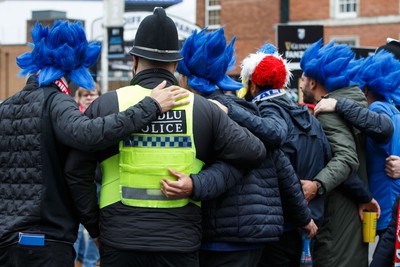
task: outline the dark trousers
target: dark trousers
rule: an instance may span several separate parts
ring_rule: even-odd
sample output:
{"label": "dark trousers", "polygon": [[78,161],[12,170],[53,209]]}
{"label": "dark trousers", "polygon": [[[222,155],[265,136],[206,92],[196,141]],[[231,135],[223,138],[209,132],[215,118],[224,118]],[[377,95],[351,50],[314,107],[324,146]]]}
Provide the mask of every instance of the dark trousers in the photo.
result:
{"label": "dark trousers", "polygon": [[280,241],[267,243],[267,244],[262,254],[258,267],[296,267],[300,266],[300,261],[302,250],[302,241],[299,232],[296,230],[286,232],[281,236]]}
{"label": "dark trousers", "polygon": [[259,260],[261,256],[263,249],[259,249],[257,250],[233,251],[211,251],[201,250],[199,258],[200,258],[200,266],[203,267],[224,267],[222,266],[231,267],[256,267]]}
{"label": "dark trousers", "polygon": [[100,249],[100,257],[101,267],[189,267],[198,267],[198,252],[185,253],[167,252],[148,252],[129,250],[119,250],[112,247],[106,245],[102,245]]}
{"label": "dark trousers", "polygon": [[69,267],[74,267],[75,252],[72,244],[59,243],[55,242],[46,242],[45,246],[31,246],[16,244],[5,247],[0,249],[0,266],[3,267]]}

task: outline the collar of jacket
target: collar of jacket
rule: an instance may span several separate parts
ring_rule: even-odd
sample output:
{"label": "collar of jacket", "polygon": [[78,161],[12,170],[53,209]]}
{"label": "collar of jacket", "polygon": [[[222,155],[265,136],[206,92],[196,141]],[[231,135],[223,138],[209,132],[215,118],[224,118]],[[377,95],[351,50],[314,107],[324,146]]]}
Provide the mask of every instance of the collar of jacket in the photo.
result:
{"label": "collar of jacket", "polygon": [[145,88],[153,89],[154,88],[163,81],[167,81],[167,83],[166,87],[173,85],[177,85],[179,84],[173,73],[170,72],[164,69],[158,68],[152,68],[154,69],[150,69],[144,70],[135,75],[131,81],[130,85],[139,85]]}
{"label": "collar of jacket", "polygon": [[[26,85],[32,86],[36,89],[39,88],[38,84],[38,80],[36,76],[33,74],[31,75],[30,75],[26,83]],[[40,87],[53,87],[58,89],[58,87],[53,83],[52,83],[48,85],[43,85]]]}

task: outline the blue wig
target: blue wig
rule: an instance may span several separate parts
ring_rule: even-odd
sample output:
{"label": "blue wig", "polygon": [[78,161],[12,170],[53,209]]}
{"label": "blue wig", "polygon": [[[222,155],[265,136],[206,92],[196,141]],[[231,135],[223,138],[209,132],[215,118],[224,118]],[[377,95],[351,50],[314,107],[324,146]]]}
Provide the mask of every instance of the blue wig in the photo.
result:
{"label": "blue wig", "polygon": [[400,105],[400,61],[396,59],[393,54],[384,50],[382,50],[377,53],[365,59],[361,65],[357,73],[350,83],[357,83],[361,89],[365,87],[369,90],[383,97],[385,101],[390,103],[394,102],[396,105]]}
{"label": "blue wig", "polygon": [[311,45],[304,53],[301,59],[300,64],[305,76],[312,78],[325,87],[329,92],[349,86],[350,81],[349,62],[355,58],[354,53],[348,45],[338,45],[334,46],[334,41],[332,41],[328,44],[322,47],[322,38],[320,40]]}
{"label": "blue wig", "polygon": [[101,49],[99,42],[88,42],[81,22],[71,23],[67,21],[56,21],[51,29],[42,26],[38,21],[31,30],[31,35],[34,42],[29,44],[33,48],[32,52],[25,53],[17,57],[17,64],[22,70],[19,75],[38,74],[38,80],[39,86],[47,85],[64,76],[69,77],[72,82],[86,89],[91,90],[96,87],[94,81],[87,68],[93,65],[97,62]]}
{"label": "blue wig", "polygon": [[278,53],[277,48],[273,45],[267,42],[263,44],[263,46],[258,49],[257,52],[258,52],[271,55],[277,53]]}
{"label": "blue wig", "polygon": [[181,53],[184,58],[178,63],[177,70],[180,74],[188,77],[188,84],[195,90],[203,94],[211,94],[216,90],[216,86],[225,91],[232,91],[241,89],[244,86],[239,82],[235,81],[225,73],[234,65],[236,59],[234,55],[234,48],[235,36],[227,47],[223,28],[213,32],[207,33],[205,28],[199,32],[195,31],[185,42],[181,50]]}

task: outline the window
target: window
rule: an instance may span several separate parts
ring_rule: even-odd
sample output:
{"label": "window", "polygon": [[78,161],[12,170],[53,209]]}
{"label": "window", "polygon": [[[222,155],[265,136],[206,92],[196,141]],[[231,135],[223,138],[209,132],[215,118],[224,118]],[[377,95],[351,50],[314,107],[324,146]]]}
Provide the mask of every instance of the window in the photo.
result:
{"label": "window", "polygon": [[221,22],[220,17],[220,13],[221,9],[220,0],[206,0],[206,4],[205,23],[209,30],[215,30],[219,28],[220,28]]}
{"label": "window", "polygon": [[335,2],[335,10],[336,8],[335,17],[338,18],[352,18],[357,17],[358,9],[358,4],[359,0],[334,0]]}

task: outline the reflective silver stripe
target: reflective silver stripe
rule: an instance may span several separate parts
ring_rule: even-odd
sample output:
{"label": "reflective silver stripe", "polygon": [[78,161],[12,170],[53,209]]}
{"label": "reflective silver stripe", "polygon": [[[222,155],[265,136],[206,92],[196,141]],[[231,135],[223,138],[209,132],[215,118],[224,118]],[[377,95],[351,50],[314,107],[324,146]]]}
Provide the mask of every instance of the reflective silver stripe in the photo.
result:
{"label": "reflective silver stripe", "polygon": [[179,50],[162,50],[151,48],[144,47],[138,46],[134,46],[134,48],[136,48],[147,51],[159,53],[179,53]]}
{"label": "reflective silver stripe", "polygon": [[150,189],[136,188],[122,187],[122,197],[126,199],[150,200],[171,200],[166,197],[162,194],[161,190],[157,189]]}

